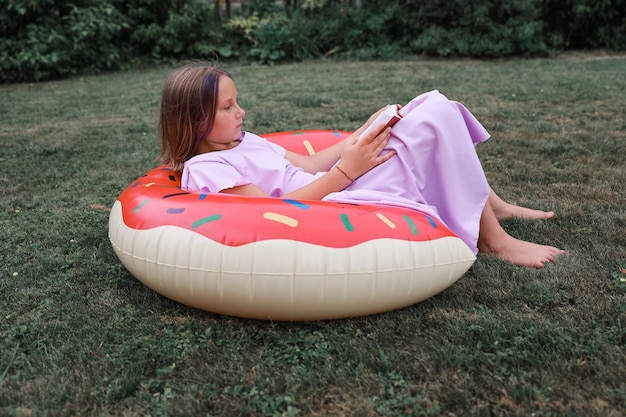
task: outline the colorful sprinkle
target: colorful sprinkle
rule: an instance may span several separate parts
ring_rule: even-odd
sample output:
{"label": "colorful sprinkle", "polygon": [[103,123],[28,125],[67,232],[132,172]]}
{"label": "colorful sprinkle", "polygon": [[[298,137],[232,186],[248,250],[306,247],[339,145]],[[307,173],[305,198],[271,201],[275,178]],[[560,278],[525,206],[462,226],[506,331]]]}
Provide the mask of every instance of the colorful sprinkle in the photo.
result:
{"label": "colorful sprinkle", "polygon": [[149,197],[148,199],[146,199],[136,207],[133,209],[132,213],[134,214],[138,211],[150,201]]}
{"label": "colorful sprinkle", "polygon": [[184,212],[185,210],[185,208],[168,208],[166,211],[167,214],[179,214]]}
{"label": "colorful sprinkle", "polygon": [[214,215],[208,216],[200,219],[192,223],[192,228],[194,228],[194,229],[207,223],[221,219],[222,215],[220,214],[216,214]]}
{"label": "colorful sprinkle", "polygon": [[134,188],[141,184],[141,181],[138,181],[134,183],[128,188]]}
{"label": "colorful sprinkle", "polygon": [[190,193],[186,192],[181,192],[183,193],[176,193],[165,195],[161,198],[165,199],[177,196],[183,195],[187,195]]}
{"label": "colorful sprinkle", "polygon": [[309,155],[311,155],[315,154],[315,151],[313,147],[310,142],[311,141],[305,140],[304,139],[303,144],[307,151]]}
{"label": "colorful sprinkle", "polygon": [[393,229],[397,228],[396,227],[396,225],[385,216],[381,213],[376,213],[377,217],[390,228]]}
{"label": "colorful sprinkle", "polygon": [[147,188],[150,187],[155,184],[154,182],[150,182],[146,184],[143,186]]}
{"label": "colorful sprinkle", "polygon": [[310,206],[306,204],[295,200],[285,199],[284,201],[287,203],[291,204],[301,209],[306,210],[310,208]]}
{"label": "colorful sprinkle", "polygon": [[426,215],[426,217],[430,224],[433,228],[437,228],[437,226],[433,219],[430,216]]}
{"label": "colorful sprinkle", "polygon": [[352,224],[351,224],[347,215],[342,213],[340,216],[342,222],[347,231],[351,232],[354,231],[354,228]]}
{"label": "colorful sprinkle", "polygon": [[340,135],[338,131],[334,131],[333,133],[335,137],[339,137]]}
{"label": "colorful sprinkle", "polygon": [[201,200],[201,201],[205,199],[207,195],[207,193],[203,193],[199,196],[199,200]]}
{"label": "colorful sprinkle", "polygon": [[173,175],[169,175],[168,177],[170,180],[175,182],[176,181],[176,177]]}
{"label": "colorful sprinkle", "polygon": [[408,215],[404,214],[403,217],[408,224],[411,231],[413,235],[417,235],[418,233],[418,231],[414,223],[410,217]]}
{"label": "colorful sprinkle", "polygon": [[275,221],[286,225],[290,227],[295,227],[298,225],[298,221],[296,219],[283,215],[277,213],[269,212],[265,212],[263,215],[264,218],[268,220]]}

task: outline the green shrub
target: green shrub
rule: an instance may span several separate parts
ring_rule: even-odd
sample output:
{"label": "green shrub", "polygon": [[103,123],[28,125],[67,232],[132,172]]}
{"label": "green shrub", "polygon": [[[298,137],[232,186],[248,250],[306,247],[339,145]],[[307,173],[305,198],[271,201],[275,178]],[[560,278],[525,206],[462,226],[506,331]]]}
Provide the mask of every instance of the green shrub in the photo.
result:
{"label": "green shrub", "polygon": [[62,6],[55,6],[53,1],[11,1],[1,15],[0,22],[0,82],[35,81],[69,75],[82,71],[98,72],[104,69],[119,68],[122,55],[121,48],[116,45],[124,29],[128,27],[128,20],[106,1],[98,0]]}
{"label": "green shrub", "polygon": [[275,0],[247,0],[243,5],[243,11],[246,16],[254,16],[265,17],[270,16],[283,11],[279,6]]}
{"label": "green shrub", "polygon": [[338,54],[357,59],[371,59],[375,58],[392,59],[403,54],[403,47],[397,41],[397,25],[394,19],[399,11],[397,6],[391,5],[383,8],[373,7],[365,7],[361,9],[349,8],[326,8],[318,19],[320,30],[320,41],[326,55]]}
{"label": "green shrub", "polygon": [[285,1],[283,6],[272,0],[248,0],[237,16],[222,22],[215,18],[215,0],[74,0],[70,3],[53,0],[2,0],[0,11],[0,82],[35,81],[88,72],[95,73],[108,69],[124,68],[142,61],[167,62],[184,59],[221,57],[247,60],[264,64],[339,55],[352,59],[394,59],[409,53],[449,56],[501,57],[513,55],[544,56],[551,50],[594,48],[626,49],[626,0],[362,0],[361,8],[346,0],[327,0]]}
{"label": "green shrub", "polygon": [[68,67],[72,66],[72,73],[81,68],[87,68],[92,72],[98,72],[103,69],[118,68],[122,57],[122,49],[117,44],[123,31],[129,27],[129,22],[127,18],[119,13],[113,6],[104,1],[94,5],[82,8],[72,5],[69,13],[63,20],[66,36],[66,48],[69,59]]}
{"label": "green shrub", "polygon": [[129,38],[129,44],[136,51],[138,56],[148,56],[157,61],[192,58],[203,58],[215,54],[219,47],[219,28],[213,20],[213,7],[206,2],[181,2],[175,7],[159,1],[137,0],[137,8],[130,7],[126,9],[128,13],[134,20],[134,26]]}
{"label": "green shrub", "polygon": [[626,0],[546,0],[543,6],[542,18],[546,25],[551,46],[561,49],[597,48],[626,49]]}
{"label": "green shrub", "polygon": [[278,61],[297,61],[317,57],[320,55],[319,47],[316,38],[316,31],[315,24],[298,14],[291,19],[280,18],[276,18],[265,21],[257,28],[252,30],[252,34],[255,40],[255,45],[249,50],[249,56],[255,61],[261,63],[270,63]]}
{"label": "green shrub", "polygon": [[402,14],[400,18],[406,41],[415,52],[441,56],[466,56],[497,57],[516,54],[525,55],[542,55],[548,52],[543,36],[543,27],[540,14],[542,0],[528,0],[524,1],[512,0],[457,0],[453,1],[433,0],[429,1],[407,0],[400,0]]}
{"label": "green shrub", "polygon": [[256,12],[251,15],[235,17],[225,24],[229,33],[225,38],[234,40],[230,46],[233,50],[245,50],[239,56],[257,63],[265,64],[286,61],[302,60],[321,56],[320,46],[317,40],[318,26],[315,19],[306,18],[302,13],[295,13],[290,18],[284,13],[261,14]]}

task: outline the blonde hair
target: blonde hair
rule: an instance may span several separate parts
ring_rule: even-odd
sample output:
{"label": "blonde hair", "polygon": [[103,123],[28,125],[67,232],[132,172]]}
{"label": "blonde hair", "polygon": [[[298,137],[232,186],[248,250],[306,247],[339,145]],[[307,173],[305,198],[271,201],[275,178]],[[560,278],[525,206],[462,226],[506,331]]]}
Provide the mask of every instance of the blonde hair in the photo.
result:
{"label": "blonde hair", "polygon": [[209,133],[213,127],[217,105],[219,82],[222,75],[231,78],[226,71],[210,64],[201,62],[193,62],[178,69],[170,75],[163,89],[158,130],[161,141],[161,152],[160,159],[174,171],[182,171],[185,161],[196,155],[199,144]]}

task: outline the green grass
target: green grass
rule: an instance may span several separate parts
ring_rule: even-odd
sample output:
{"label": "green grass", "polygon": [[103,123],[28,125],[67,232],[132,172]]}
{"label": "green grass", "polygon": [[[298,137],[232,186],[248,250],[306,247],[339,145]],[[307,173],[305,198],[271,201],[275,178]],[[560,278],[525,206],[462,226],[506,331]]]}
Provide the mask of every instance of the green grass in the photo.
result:
{"label": "green grass", "polygon": [[506,221],[505,228],[518,237],[565,248],[569,253],[541,271],[519,268],[483,255],[460,281],[440,295],[408,308],[379,315],[336,321],[296,323],[260,322],[215,315],[179,305],[148,290],[123,268],[113,253],[107,238],[108,209],[123,188],[154,165],[159,148],[155,134],[160,91],[170,69],[155,69],[43,83],[0,86],[0,233],[0,415],[15,416],[414,416],[564,416],[621,416],[626,412],[626,288],[626,152],[626,57],[573,53],[552,59],[487,61],[413,60],[390,63],[315,62],[273,67],[231,66],[246,113],[246,129],[259,133],[292,129],[354,129],[382,104],[407,101],[417,93],[436,88],[467,105],[492,133],[493,138],[478,149],[495,191],[510,201],[557,212],[557,218],[548,222]]}

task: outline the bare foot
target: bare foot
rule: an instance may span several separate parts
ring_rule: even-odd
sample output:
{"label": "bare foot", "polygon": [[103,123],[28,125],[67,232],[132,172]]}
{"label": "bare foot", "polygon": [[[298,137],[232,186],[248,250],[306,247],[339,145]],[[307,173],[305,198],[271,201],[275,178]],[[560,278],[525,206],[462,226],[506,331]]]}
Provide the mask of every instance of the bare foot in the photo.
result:
{"label": "bare foot", "polygon": [[565,251],[554,247],[529,242],[521,240],[508,236],[508,238],[504,239],[494,246],[487,248],[481,249],[481,251],[492,255],[498,258],[512,263],[517,265],[535,268],[539,269],[544,267],[546,263],[553,262],[559,256],[565,253]]}

